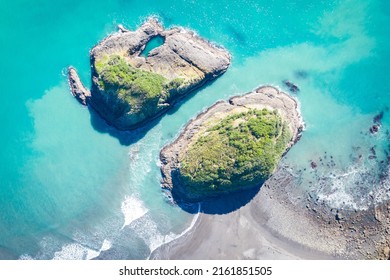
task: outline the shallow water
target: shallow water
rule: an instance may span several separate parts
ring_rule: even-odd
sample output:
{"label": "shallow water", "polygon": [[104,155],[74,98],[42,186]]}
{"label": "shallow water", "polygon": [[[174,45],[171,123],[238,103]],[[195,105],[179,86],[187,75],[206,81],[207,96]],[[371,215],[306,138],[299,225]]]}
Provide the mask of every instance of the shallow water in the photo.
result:
{"label": "shallow water", "polygon": [[[2,66],[0,72],[3,100],[0,104],[0,117],[2,128],[0,159],[0,258],[77,259],[96,258],[147,258],[151,250],[177,236],[192,224],[194,216],[170,204],[160,189],[159,180],[158,154],[161,147],[173,140],[188,120],[217,100],[248,91],[262,84],[278,85],[285,90],[282,81],[288,78],[301,88],[297,96],[306,125],[302,139],[288,154],[283,162],[298,178],[290,197],[297,200],[306,191],[333,206],[365,208],[375,199],[379,200],[389,196],[389,182],[379,176],[387,169],[386,158],[389,152],[390,100],[390,75],[386,67],[390,57],[390,41],[386,28],[390,23],[389,2],[376,0],[322,1],[296,1],[290,4],[283,1],[149,1],[147,6],[144,1],[47,1],[5,0],[0,2],[1,50]],[[86,109],[80,106],[69,93],[63,72],[68,65],[76,66],[87,85],[89,81],[89,49],[106,35],[114,31],[117,23],[133,30],[150,15],[158,16],[166,26],[180,25],[194,30],[207,39],[222,45],[233,54],[232,65],[224,75],[172,110],[146,130],[121,136],[103,125]],[[374,136],[368,132],[374,116],[384,111],[380,132]],[[313,160],[319,165],[314,171],[310,166]]]}
{"label": "shallow water", "polygon": [[160,36],[155,36],[148,42],[147,43],[144,50],[141,52],[141,56],[143,56],[147,57],[152,50],[159,47],[160,46],[164,44],[164,37]]}

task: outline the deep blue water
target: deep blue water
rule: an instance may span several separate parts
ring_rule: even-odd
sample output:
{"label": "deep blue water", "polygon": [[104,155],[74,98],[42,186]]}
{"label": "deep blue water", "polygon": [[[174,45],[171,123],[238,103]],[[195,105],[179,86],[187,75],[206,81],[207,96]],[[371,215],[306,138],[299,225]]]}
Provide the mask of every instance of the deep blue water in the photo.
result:
{"label": "deep blue water", "polygon": [[[282,81],[289,78],[301,88],[297,96],[306,125],[306,130],[301,140],[288,154],[283,162],[299,179],[291,192],[291,199],[296,199],[309,191],[323,201],[335,207],[352,208],[365,208],[376,199],[386,199],[389,195],[389,182],[379,176],[387,170],[386,157],[389,152],[390,98],[390,76],[387,65],[390,60],[390,39],[386,27],[390,25],[390,2],[381,0],[317,1],[237,1],[109,1],[50,1],[2,0],[0,4],[0,54],[1,59],[0,76],[2,99],[0,106],[0,121],[2,129],[0,159],[0,259],[19,258],[92,258],[100,254],[105,258],[147,258],[151,251],[162,243],[173,239],[190,225],[195,217],[168,203],[160,189],[159,180],[158,154],[161,147],[172,140],[187,121],[217,100],[248,91],[262,84],[277,85],[284,89]],[[89,83],[89,50],[103,37],[116,30],[117,23],[133,30],[149,16],[157,16],[166,27],[178,25],[193,29],[200,35],[223,46],[231,52],[233,58],[231,67],[223,76],[167,114],[144,133],[128,134],[129,143],[120,142],[113,132],[99,129],[87,109],[79,105],[69,93],[64,72],[68,65],[76,66],[85,82]],[[368,131],[374,116],[384,112],[380,133],[372,137]],[[316,161],[320,167],[315,171],[310,169],[310,161]],[[371,158],[372,147],[377,158]]]}

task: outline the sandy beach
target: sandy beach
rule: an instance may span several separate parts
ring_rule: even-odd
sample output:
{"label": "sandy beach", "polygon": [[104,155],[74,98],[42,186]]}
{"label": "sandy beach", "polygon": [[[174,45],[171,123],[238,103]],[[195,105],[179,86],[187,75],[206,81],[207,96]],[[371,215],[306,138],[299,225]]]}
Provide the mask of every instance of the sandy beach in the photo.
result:
{"label": "sandy beach", "polygon": [[209,214],[201,213],[194,227],[185,235],[155,250],[151,255],[150,259],[294,259],[351,259],[388,258],[388,250],[384,224],[379,224],[370,211],[349,213],[342,213],[347,216],[344,221],[337,221],[326,207],[319,206],[313,211],[312,207],[296,205],[291,202],[286,191],[286,187],[290,182],[291,178],[284,169],[279,168],[254,197],[250,202],[236,210],[226,214]]}

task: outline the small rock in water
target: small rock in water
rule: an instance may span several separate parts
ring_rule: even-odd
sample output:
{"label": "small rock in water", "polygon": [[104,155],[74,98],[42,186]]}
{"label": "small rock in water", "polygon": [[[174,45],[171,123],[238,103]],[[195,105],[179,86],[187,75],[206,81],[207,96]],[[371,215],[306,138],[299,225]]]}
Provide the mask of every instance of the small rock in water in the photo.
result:
{"label": "small rock in water", "polygon": [[297,85],[296,85],[290,81],[288,80],[284,80],[283,83],[288,87],[291,92],[296,93],[300,91],[300,90]]}
{"label": "small rock in water", "polygon": [[317,163],[313,161],[311,161],[311,168],[314,169],[317,167]]}
{"label": "small rock in water", "polygon": [[384,113],[383,111],[381,112],[375,116],[374,115],[373,122],[374,124],[371,126],[369,130],[371,134],[375,134],[379,131],[381,124],[381,122],[383,118]]}
{"label": "small rock in water", "polygon": [[373,121],[375,124],[380,124],[382,120],[384,113],[383,111],[378,114],[379,115],[374,116]]}
{"label": "small rock in water", "polygon": [[302,70],[299,70],[295,72],[295,76],[298,78],[305,79],[308,77],[308,73],[306,71]]}
{"label": "small rock in water", "polygon": [[372,127],[371,125],[370,132],[371,134],[375,134],[379,131],[380,125],[376,124],[375,123]]}

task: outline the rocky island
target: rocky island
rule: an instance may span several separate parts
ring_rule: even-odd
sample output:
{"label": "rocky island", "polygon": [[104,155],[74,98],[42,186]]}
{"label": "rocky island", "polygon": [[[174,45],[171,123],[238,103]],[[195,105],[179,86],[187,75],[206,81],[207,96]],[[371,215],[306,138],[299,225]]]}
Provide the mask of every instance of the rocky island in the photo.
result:
{"label": "rocky island", "polygon": [[[160,247],[152,253],[150,259],[346,259],[390,259],[390,204],[388,200],[371,204],[366,210],[346,209],[335,209],[309,193],[295,200],[291,193],[296,187],[296,176],[285,163],[278,164],[279,160],[300,137],[303,127],[303,123],[295,99],[273,87],[265,86],[245,95],[234,97],[227,101],[219,101],[188,123],[175,141],[162,148],[160,155],[162,179],[162,187],[169,189],[176,203],[199,202],[199,217],[191,230],[182,237]],[[217,215],[204,211],[204,205],[225,199],[224,194],[242,190],[247,190],[255,184],[262,185],[261,189],[250,201],[234,211]],[[374,117],[374,123],[380,123],[382,112]],[[255,153],[248,156],[247,146]],[[212,196],[219,197],[214,200],[206,200]],[[307,165],[315,168],[312,162]],[[240,196],[232,195],[234,200]]]}
{"label": "rocky island", "polygon": [[162,114],[178,100],[190,92],[223,74],[229,66],[231,57],[227,51],[201,38],[192,31],[181,28],[164,29],[156,19],[151,18],[135,31],[130,31],[119,25],[119,31],[110,35],[97,44],[90,52],[92,86],[90,91],[84,87],[74,67],[68,67],[68,79],[71,92],[82,105],[89,105],[98,112],[103,119],[120,130],[127,130],[135,128]]}
{"label": "rocky island", "polygon": [[303,122],[295,99],[271,86],[265,86],[245,95],[233,97],[227,101],[219,101],[190,122],[176,140],[162,149],[160,156],[163,188],[171,190],[173,195],[182,199],[193,202],[202,200],[206,198],[258,186],[270,176],[276,167],[280,159],[299,138],[303,127]]}

